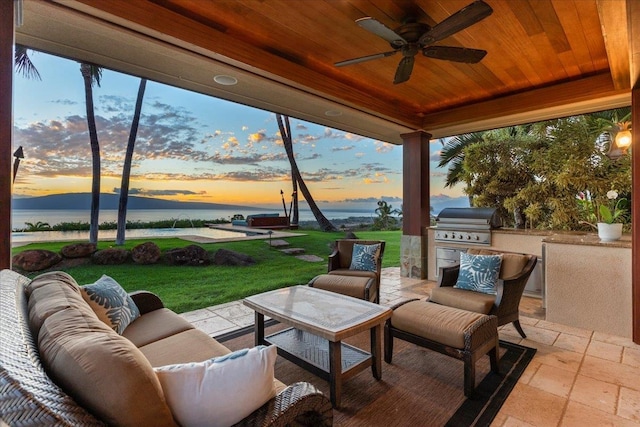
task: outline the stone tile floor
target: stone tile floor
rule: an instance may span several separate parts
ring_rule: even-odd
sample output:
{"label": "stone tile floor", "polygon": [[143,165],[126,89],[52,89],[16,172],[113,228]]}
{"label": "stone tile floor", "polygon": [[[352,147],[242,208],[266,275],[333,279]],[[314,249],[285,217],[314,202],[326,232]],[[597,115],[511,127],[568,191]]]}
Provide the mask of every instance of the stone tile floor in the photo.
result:
{"label": "stone tile floor", "polygon": [[[534,348],[538,351],[493,422],[491,426],[640,426],[640,346],[625,338],[553,323],[545,321],[540,299],[524,297],[520,306],[521,322],[528,339],[522,339],[511,325],[501,327],[499,333],[501,339]],[[253,311],[244,306],[240,300],[182,314],[184,318],[213,337],[254,323]],[[436,283],[425,280],[400,278],[400,268],[387,268],[383,270],[381,289],[381,304],[390,305],[407,298],[425,298]]]}

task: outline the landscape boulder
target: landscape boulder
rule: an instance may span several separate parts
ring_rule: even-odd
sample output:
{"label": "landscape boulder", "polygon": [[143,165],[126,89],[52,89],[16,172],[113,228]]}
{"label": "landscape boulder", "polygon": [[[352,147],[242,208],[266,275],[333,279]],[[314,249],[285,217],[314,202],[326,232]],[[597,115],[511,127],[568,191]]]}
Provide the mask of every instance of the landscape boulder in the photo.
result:
{"label": "landscape boulder", "polygon": [[15,255],[12,259],[12,264],[19,269],[30,272],[44,270],[49,268],[59,263],[62,259],[60,254],[48,250],[38,249],[27,250]]}
{"label": "landscape boulder", "polygon": [[96,252],[92,255],[92,259],[93,263],[101,265],[116,265],[125,263],[129,257],[129,251],[125,249],[119,248],[108,248]]}
{"label": "landscape boulder", "polygon": [[88,257],[92,255],[97,249],[96,243],[85,242],[83,243],[76,243],[67,245],[62,248],[61,251],[62,256],[66,258],[77,258]]}
{"label": "landscape boulder", "polygon": [[255,264],[255,260],[249,255],[225,249],[220,249],[215,252],[213,258],[213,263],[217,265],[234,266],[247,266]]}
{"label": "landscape boulder", "polygon": [[196,245],[190,245],[183,248],[179,248],[171,249],[165,252],[165,260],[168,265],[181,265],[194,266],[207,265],[210,263],[209,254],[204,248]]}
{"label": "landscape boulder", "polygon": [[146,242],[135,246],[132,248],[131,253],[132,258],[135,263],[140,264],[152,264],[157,263],[161,256],[161,251],[158,245],[153,242]]}

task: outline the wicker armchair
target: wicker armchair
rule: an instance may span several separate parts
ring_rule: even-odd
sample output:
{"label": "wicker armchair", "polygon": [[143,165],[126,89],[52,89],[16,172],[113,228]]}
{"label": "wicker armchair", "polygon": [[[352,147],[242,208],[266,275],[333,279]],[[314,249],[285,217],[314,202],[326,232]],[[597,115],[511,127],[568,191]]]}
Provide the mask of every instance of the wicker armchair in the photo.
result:
{"label": "wicker armchair", "polygon": [[492,295],[468,290],[454,288],[459,274],[459,266],[445,267],[440,268],[437,286],[433,289],[429,301],[469,311],[498,316],[498,326],[511,323],[523,338],[527,337],[519,323],[519,305],[526,284],[536,264],[538,258],[534,255],[471,248],[466,253],[480,255],[488,255],[503,254],[503,259],[500,274],[497,284],[496,295]]}
{"label": "wicker armchair", "polygon": [[[353,239],[341,239],[336,241],[334,251],[329,255],[328,264],[328,274],[333,275],[367,277],[375,279],[371,289],[369,290],[369,294],[373,296],[372,301],[379,304],[379,298],[382,262],[386,241]],[[353,248],[355,244],[367,245],[380,244],[380,250],[376,262],[376,270],[372,271],[354,270],[350,269],[353,252]]]}

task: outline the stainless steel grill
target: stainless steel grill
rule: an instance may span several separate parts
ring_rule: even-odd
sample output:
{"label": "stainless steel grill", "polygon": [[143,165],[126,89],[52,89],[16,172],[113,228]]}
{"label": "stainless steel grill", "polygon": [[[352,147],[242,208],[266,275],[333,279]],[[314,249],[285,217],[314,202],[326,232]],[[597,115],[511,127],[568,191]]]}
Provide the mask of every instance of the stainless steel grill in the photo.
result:
{"label": "stainless steel grill", "polygon": [[436,219],[437,225],[434,238],[436,242],[446,242],[474,245],[491,246],[491,230],[503,226],[495,208],[445,208],[440,213]]}

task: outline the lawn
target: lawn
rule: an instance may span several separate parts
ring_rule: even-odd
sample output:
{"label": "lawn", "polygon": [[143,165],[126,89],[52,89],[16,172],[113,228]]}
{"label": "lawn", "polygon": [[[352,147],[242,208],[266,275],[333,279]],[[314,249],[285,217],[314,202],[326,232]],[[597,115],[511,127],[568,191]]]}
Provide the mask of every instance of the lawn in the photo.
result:
{"label": "lawn", "polygon": [[[250,255],[256,260],[256,264],[248,267],[232,267],[212,265],[203,267],[170,266],[164,264],[146,265],[128,264],[108,266],[90,264],[60,269],[72,275],[80,285],[92,283],[103,274],[113,277],[128,291],[147,290],[159,295],[167,307],[179,313],[237,300],[250,295],[287,286],[307,283],[312,277],[327,272],[327,260],[332,242],[344,236],[344,232],[323,232],[315,230],[298,230],[303,235],[286,239],[291,247],[304,248],[306,254],[312,254],[324,258],[323,262],[305,262],[269,246],[266,240],[256,240],[203,244],[198,244],[212,254],[221,247]],[[367,239],[386,240],[383,267],[400,266],[400,245],[401,231],[358,231],[358,238]],[[70,242],[48,242],[31,244],[13,249],[13,255],[28,249],[45,249],[58,251]],[[183,240],[170,238],[153,240],[164,250],[186,246],[194,243]],[[125,247],[129,249],[150,239],[127,241]],[[99,242],[98,248],[102,249],[113,246],[114,242]],[[28,276],[36,277],[37,273]]]}

